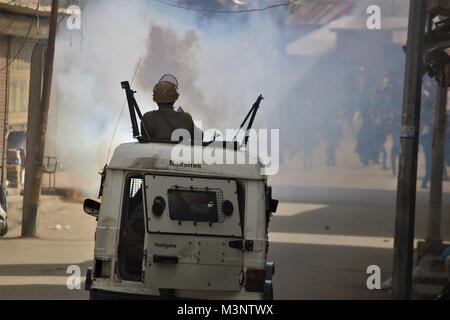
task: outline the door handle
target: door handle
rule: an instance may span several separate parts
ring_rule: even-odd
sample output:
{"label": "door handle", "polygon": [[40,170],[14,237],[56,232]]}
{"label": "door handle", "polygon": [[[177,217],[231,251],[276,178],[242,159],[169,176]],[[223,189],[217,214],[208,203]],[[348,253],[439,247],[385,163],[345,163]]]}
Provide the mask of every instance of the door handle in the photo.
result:
{"label": "door handle", "polygon": [[176,264],[180,261],[179,260],[177,256],[167,256],[157,255],[153,255],[153,262],[156,263],[169,263]]}
{"label": "door handle", "polygon": [[230,249],[231,248],[236,249],[244,251],[250,251],[250,252],[254,250],[254,241],[252,240],[236,240],[238,241],[233,241],[229,242]]}

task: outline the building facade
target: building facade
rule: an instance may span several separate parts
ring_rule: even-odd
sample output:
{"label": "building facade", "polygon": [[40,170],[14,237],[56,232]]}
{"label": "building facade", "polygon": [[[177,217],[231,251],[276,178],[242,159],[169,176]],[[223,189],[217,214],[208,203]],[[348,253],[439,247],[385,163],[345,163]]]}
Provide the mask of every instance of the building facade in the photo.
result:
{"label": "building facade", "polygon": [[[0,159],[1,183],[5,186],[7,179],[8,149],[25,150],[28,113],[31,59],[32,52],[36,42],[47,39],[49,24],[49,18],[51,10],[51,0],[34,0],[20,1],[0,0]],[[76,1],[60,1],[60,14],[66,14],[66,8]],[[15,159],[9,161],[15,162]]]}

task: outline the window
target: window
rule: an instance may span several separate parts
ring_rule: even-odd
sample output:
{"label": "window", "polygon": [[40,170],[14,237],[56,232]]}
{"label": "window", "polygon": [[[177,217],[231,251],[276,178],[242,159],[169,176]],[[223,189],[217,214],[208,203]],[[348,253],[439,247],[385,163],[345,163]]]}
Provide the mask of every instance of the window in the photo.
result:
{"label": "window", "polygon": [[23,80],[12,80],[11,83],[10,91],[11,97],[11,103],[10,107],[12,112],[17,112],[26,111],[25,98],[25,81]]}
{"label": "window", "polygon": [[120,230],[120,235],[118,252],[119,258],[119,266],[118,271],[121,278],[130,281],[142,281],[142,270],[145,230],[143,192],[142,188],[143,184],[143,179],[138,176],[132,176],[127,179],[125,186],[125,195]]}
{"label": "window", "polygon": [[220,223],[224,221],[220,210],[218,210],[218,203],[222,203],[219,198],[222,193],[218,190],[181,188],[173,188],[168,191],[169,207],[169,215],[172,220],[185,221],[199,222]]}

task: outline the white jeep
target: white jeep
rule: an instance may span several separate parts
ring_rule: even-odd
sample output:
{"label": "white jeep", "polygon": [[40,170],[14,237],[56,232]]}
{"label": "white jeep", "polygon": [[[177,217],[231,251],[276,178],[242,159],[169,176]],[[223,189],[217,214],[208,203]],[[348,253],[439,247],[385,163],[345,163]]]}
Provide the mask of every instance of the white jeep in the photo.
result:
{"label": "white jeep", "polygon": [[[265,176],[261,175],[262,164],[246,165],[217,165],[173,163],[172,152],[176,145],[169,143],[133,143],[119,146],[103,175],[101,204],[91,200],[85,201],[85,211],[98,218],[95,240],[95,261],[93,269],[88,272],[86,286],[92,299],[140,298],[189,299],[273,299],[272,279],[275,264],[267,262],[268,238],[268,225],[272,213],[276,211],[277,201],[273,199]],[[208,146],[184,146],[200,153],[207,148],[227,148],[216,144]],[[244,151],[228,150],[237,156]]]}

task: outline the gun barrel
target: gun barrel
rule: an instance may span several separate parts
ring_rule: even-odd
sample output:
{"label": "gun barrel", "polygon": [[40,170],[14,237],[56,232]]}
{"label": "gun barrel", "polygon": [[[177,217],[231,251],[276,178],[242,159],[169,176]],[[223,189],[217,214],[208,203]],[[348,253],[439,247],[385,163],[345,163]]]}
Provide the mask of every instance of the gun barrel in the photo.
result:
{"label": "gun barrel", "polygon": [[131,90],[130,85],[128,81],[124,81],[122,82],[121,83],[122,89],[124,89],[128,91],[129,90]]}
{"label": "gun barrel", "polygon": [[130,85],[128,81],[123,81],[125,82],[121,82],[122,89],[124,89],[125,90],[127,99],[132,127],[133,137],[138,139],[141,135],[136,117],[136,111],[141,118],[142,116],[136,102],[134,98],[134,94],[135,92],[131,90]]}

